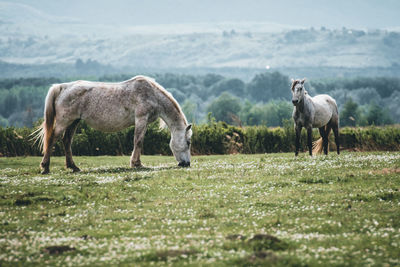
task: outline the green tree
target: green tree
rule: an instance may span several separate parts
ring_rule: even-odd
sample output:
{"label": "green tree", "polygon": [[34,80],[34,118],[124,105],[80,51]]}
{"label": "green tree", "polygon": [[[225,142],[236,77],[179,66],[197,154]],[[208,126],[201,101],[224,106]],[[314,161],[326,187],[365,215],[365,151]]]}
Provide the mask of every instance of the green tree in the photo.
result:
{"label": "green tree", "polygon": [[203,84],[205,87],[209,87],[213,85],[221,80],[225,79],[224,78],[222,75],[216,74],[208,74],[203,77]]}
{"label": "green tree", "polygon": [[182,110],[186,117],[189,122],[198,122],[198,114],[197,109],[198,111],[198,105],[194,102],[188,99],[186,99],[183,104],[182,106]]}
{"label": "green tree", "polygon": [[361,116],[360,113],[359,108],[357,103],[352,100],[350,97],[344,105],[340,113],[340,124],[343,126],[355,126],[360,123],[359,120]]}
{"label": "green tree", "polygon": [[4,97],[3,102],[1,114],[6,118],[10,116],[17,108],[18,101],[18,97],[11,92],[9,92],[5,98]]}
{"label": "green tree", "polygon": [[239,79],[233,78],[235,79],[225,79],[221,80],[210,87],[209,92],[213,95],[218,96],[223,92],[225,91],[237,96],[241,97],[244,95],[245,85],[243,81]]}
{"label": "green tree", "polygon": [[372,125],[382,125],[391,124],[393,123],[387,110],[384,109],[380,106],[373,102],[368,107],[368,109],[366,117],[368,124]]}
{"label": "green tree", "polygon": [[261,101],[265,102],[272,99],[289,99],[290,95],[290,85],[288,76],[283,75],[278,72],[266,73],[257,74],[247,86],[247,92],[253,100],[257,101]]}
{"label": "green tree", "polygon": [[7,127],[9,125],[8,120],[0,115],[0,127]]}
{"label": "green tree", "polygon": [[228,123],[229,124],[235,124],[235,121],[234,116],[238,116],[239,113],[241,109],[241,106],[239,98],[235,97],[230,94],[226,92],[224,92],[208,106],[207,111],[212,113],[212,114],[218,122],[219,121],[224,121]]}
{"label": "green tree", "polygon": [[170,92],[177,101],[179,103],[183,103],[186,97],[184,93],[179,90],[175,88],[167,88],[169,89],[165,89],[169,92]]}
{"label": "green tree", "polygon": [[245,113],[242,114],[243,118],[242,119],[245,123],[247,125],[265,125],[267,122],[267,116],[266,112],[265,105],[259,104],[255,104],[257,105],[252,105],[250,109]]}
{"label": "green tree", "polygon": [[250,105],[247,101],[241,111],[241,117],[242,121],[244,121],[246,125],[258,125],[279,126],[283,126],[283,121],[291,119],[292,111],[292,105],[286,101],[270,101],[269,103],[263,104]]}
{"label": "green tree", "polygon": [[266,119],[268,127],[269,126],[283,126],[283,122],[284,120],[288,120],[291,118],[293,109],[292,104],[286,101],[272,101],[266,104],[267,112],[266,111],[267,116]]}

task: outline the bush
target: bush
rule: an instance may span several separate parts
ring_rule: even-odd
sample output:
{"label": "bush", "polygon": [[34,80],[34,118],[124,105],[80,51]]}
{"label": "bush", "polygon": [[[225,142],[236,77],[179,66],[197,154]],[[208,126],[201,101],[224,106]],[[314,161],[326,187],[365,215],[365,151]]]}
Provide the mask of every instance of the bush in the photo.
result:
{"label": "bush", "polygon": [[[249,126],[242,128],[211,120],[208,124],[198,125],[193,125],[192,150],[193,154],[269,153],[278,152],[293,152],[295,136],[292,120],[286,120],[283,127],[271,128],[264,126]],[[73,155],[130,155],[133,147],[134,126],[117,133],[105,133],[97,131],[89,127],[84,123],[80,123],[72,144]],[[340,129],[340,143],[341,149],[372,151],[380,150],[389,151],[400,151],[400,126],[374,127],[346,127]],[[34,129],[28,128],[0,127],[0,156],[36,156],[41,154],[39,148],[33,144],[30,135]],[[149,125],[144,142],[143,153],[147,155],[159,154],[164,155],[172,155],[169,147],[170,133],[167,129],[160,129],[158,122]],[[64,155],[63,143],[59,140],[55,145],[53,155]],[[306,131],[303,129],[301,140],[301,150],[306,151]],[[314,128],[313,135],[314,141],[319,137],[318,130]],[[335,139],[331,132],[330,143]]]}

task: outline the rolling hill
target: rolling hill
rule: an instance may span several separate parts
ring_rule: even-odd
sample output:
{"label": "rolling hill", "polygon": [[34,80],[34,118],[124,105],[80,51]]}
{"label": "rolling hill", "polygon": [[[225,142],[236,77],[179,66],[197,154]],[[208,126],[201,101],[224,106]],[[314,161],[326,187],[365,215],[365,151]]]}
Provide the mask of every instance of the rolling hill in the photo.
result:
{"label": "rolling hill", "polygon": [[400,33],[384,30],[328,29],[324,27],[316,29],[261,22],[227,22],[157,25],[101,24],[101,20],[92,23],[74,18],[51,15],[25,4],[2,2],[0,6],[0,61],[16,64],[73,64],[79,59],[85,61],[90,59],[103,64],[109,64],[117,68],[169,69],[174,68],[188,69],[193,68],[245,68],[249,69],[310,68],[328,67],[332,68],[386,68],[400,65]]}

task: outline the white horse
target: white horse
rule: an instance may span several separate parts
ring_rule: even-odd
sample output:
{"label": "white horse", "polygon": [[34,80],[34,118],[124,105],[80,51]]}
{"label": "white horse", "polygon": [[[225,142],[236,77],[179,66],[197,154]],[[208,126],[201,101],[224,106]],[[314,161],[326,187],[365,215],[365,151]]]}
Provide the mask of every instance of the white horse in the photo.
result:
{"label": "white horse", "polygon": [[53,85],[49,90],[45,101],[44,122],[34,133],[39,141],[44,155],[40,165],[43,169],[42,174],[49,172],[51,150],[56,140],[64,133],[63,140],[66,158],[66,167],[71,169],[75,172],[80,170],[75,164],[72,158],[71,144],[73,135],[80,120],[84,120],[89,126],[100,131],[113,132],[135,125],[134,138],[134,147],[130,161],[131,167],[142,167],[140,159],[141,149],[148,124],[160,117],[168,126],[171,132],[170,147],[179,165],[185,167],[190,166],[190,142],[192,134],[191,127],[177,102],[170,93],[152,79],[144,76],[137,76],[129,80],[118,83],[108,83],[84,81],[78,81]]}
{"label": "white horse", "polygon": [[[294,118],[296,135],[295,144],[296,148],[295,153],[296,157],[298,154],[300,143],[300,138],[302,127],[307,128],[309,154],[312,155],[312,152],[317,153],[321,153],[322,147],[326,156],[328,152],[328,139],[331,129],[333,129],[337,150],[337,154],[340,154],[339,145],[339,116],[336,101],[328,95],[318,95],[314,97],[309,96],[304,87],[305,79],[299,80],[292,80],[291,88],[292,92],[292,101],[294,108],[292,117]],[[319,128],[321,138],[314,143],[314,150],[312,143],[312,128]]]}

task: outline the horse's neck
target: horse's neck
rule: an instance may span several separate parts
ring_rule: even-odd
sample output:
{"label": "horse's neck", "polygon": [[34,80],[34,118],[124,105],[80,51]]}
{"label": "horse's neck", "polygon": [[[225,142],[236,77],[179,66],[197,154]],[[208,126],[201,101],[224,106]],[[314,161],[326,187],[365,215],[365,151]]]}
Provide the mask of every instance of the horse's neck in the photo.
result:
{"label": "horse's neck", "polygon": [[187,123],[185,118],[183,114],[180,112],[171,104],[171,106],[167,105],[169,106],[163,108],[160,114],[161,119],[166,123],[171,132],[173,132],[176,130],[181,129],[187,126]]}
{"label": "horse's neck", "polygon": [[304,95],[303,99],[296,108],[296,112],[304,114],[308,114],[310,109],[310,105],[313,105],[312,98],[308,95]]}

